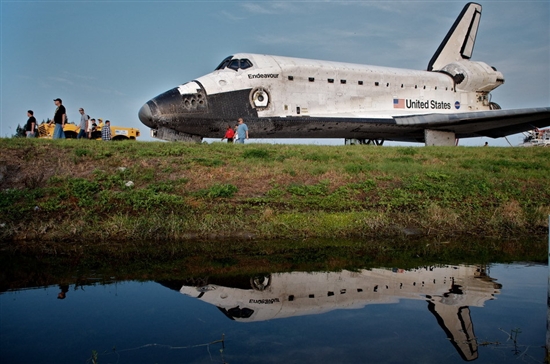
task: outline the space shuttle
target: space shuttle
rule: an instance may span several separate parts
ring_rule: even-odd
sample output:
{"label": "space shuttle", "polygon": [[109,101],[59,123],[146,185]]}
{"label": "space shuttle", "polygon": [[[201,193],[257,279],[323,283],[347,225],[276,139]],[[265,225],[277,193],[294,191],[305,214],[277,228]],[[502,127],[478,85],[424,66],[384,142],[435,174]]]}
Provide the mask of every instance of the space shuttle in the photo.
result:
{"label": "space shuttle", "polygon": [[252,138],[342,138],[362,144],[381,144],[385,141],[419,142],[428,145],[455,145],[456,139],[476,137],[497,138],[550,125],[550,107],[505,110],[491,100],[491,91],[505,83],[503,73],[483,62],[471,61],[481,15],[481,4],[468,3],[463,9],[424,70],[413,70],[267,55],[238,53],[225,58],[213,72],[171,89],[153,98],[142,106],[138,115],[141,122],[150,128],[152,136],[163,140],[200,142],[204,138],[221,138],[229,125],[233,126],[238,118],[244,118]]}
{"label": "space shuttle", "polygon": [[174,282],[165,285],[187,296],[195,298],[216,306],[228,318],[235,321],[245,323],[287,318],[297,316],[322,314],[333,310],[350,309],[360,309],[372,304],[392,304],[404,299],[421,300],[427,302],[427,310],[431,313],[461,357],[467,361],[475,360],[478,356],[478,343],[470,313],[470,307],[483,307],[486,301],[495,299],[496,295],[500,293],[501,285],[489,277],[484,266],[442,265],[421,267],[413,269],[386,269],[382,268],[367,270],[332,272],[301,272],[275,273],[239,279],[228,277],[209,278],[188,283]]}

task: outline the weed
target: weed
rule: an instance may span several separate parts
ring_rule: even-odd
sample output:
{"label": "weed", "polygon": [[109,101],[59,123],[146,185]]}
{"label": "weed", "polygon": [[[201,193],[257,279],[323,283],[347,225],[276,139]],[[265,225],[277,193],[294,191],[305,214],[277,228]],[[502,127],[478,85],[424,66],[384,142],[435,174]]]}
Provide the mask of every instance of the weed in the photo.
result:
{"label": "weed", "polygon": [[314,185],[303,185],[293,184],[288,187],[287,190],[290,194],[298,196],[322,195],[326,195],[328,192],[328,184],[327,180],[322,182]]}
{"label": "weed", "polygon": [[313,153],[309,153],[304,156],[303,159],[307,161],[320,162],[327,162],[332,158],[334,158],[335,157],[328,154]]}
{"label": "weed", "polygon": [[266,193],[266,197],[268,197],[274,199],[278,199],[283,196],[284,196],[285,192],[279,187],[274,187]]}
{"label": "weed", "polygon": [[316,167],[312,169],[310,173],[314,176],[321,175],[325,174],[328,170],[326,167]]}
{"label": "weed", "polygon": [[147,189],[151,190],[154,192],[165,192],[170,193],[168,192],[173,192],[174,188],[174,183],[170,181],[160,181],[162,182],[153,183],[148,186],[147,185]]}
{"label": "weed", "polygon": [[162,211],[167,212],[180,209],[185,206],[185,201],[181,196],[169,194],[161,192],[157,193],[154,191],[147,189],[138,189],[119,192],[103,191],[102,198],[105,202],[103,206],[109,207],[114,206],[119,206],[119,208],[128,208],[132,211],[137,212],[149,212],[154,211],[158,212]]}
{"label": "weed", "polygon": [[409,147],[405,148],[400,148],[397,150],[398,154],[409,156],[412,156],[418,154],[419,150],[419,148],[412,147]]}
{"label": "weed", "polygon": [[87,206],[91,206],[94,202],[95,198],[95,194],[100,191],[100,186],[97,182],[93,181],[89,181],[85,179],[81,178],[76,178],[74,179],[69,179],[68,183],[71,194],[78,199],[78,206],[82,207]]}
{"label": "weed", "polygon": [[366,164],[350,163],[352,164],[346,164],[344,167],[345,172],[346,172],[350,174],[358,174],[363,172],[367,172],[373,169],[372,168],[372,167]]}
{"label": "weed", "polygon": [[237,187],[231,184],[216,184],[207,189],[200,190],[197,195],[201,197],[214,198],[230,198],[238,191]]}
{"label": "weed", "polygon": [[89,155],[91,155],[91,151],[88,149],[77,148],[76,150],[75,148],[75,155],[78,157],[83,157]]}
{"label": "weed", "polygon": [[284,171],[283,172],[288,174],[293,177],[297,175],[297,173],[294,169],[290,168],[286,168],[282,170]]}
{"label": "weed", "polygon": [[44,178],[44,174],[42,173],[38,173],[40,174],[27,176],[23,179],[24,186],[28,189],[35,189],[41,187],[43,184]]}
{"label": "weed", "polygon": [[268,160],[272,159],[270,151],[269,151],[265,149],[260,149],[254,148],[256,149],[248,149],[243,152],[242,157],[245,159],[257,159]]}
{"label": "weed", "polygon": [[202,166],[209,167],[214,167],[221,166],[225,164],[222,160],[216,159],[197,158],[193,158],[192,161],[197,164]]}
{"label": "weed", "polygon": [[98,153],[94,155],[95,159],[99,160],[109,158],[113,156],[113,153],[111,151],[107,150],[108,151],[101,151]]}
{"label": "weed", "polygon": [[387,162],[392,163],[413,163],[414,161],[415,160],[411,157],[407,156],[400,156],[402,157],[388,158],[386,160]]}
{"label": "weed", "polygon": [[359,190],[365,192],[367,192],[371,190],[376,187],[376,182],[370,179],[364,181],[355,183],[348,184],[349,189]]}

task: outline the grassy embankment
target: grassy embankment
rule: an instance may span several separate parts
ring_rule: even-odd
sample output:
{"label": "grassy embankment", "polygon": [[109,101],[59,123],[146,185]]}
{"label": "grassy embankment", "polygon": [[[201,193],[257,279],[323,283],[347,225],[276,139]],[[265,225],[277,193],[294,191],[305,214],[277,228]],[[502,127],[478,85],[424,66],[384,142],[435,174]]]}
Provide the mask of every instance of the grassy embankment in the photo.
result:
{"label": "grassy embankment", "polygon": [[397,238],[412,234],[447,239],[458,236],[510,238],[535,237],[540,240],[547,232],[550,209],[550,150],[545,148],[403,147],[269,145],[250,144],[246,145],[119,142],[0,139],[0,239],[10,246],[26,247],[37,241],[46,249],[57,249],[47,242],[86,242],[96,246],[114,247],[116,242],[131,245],[143,241],[228,240],[317,238]]}

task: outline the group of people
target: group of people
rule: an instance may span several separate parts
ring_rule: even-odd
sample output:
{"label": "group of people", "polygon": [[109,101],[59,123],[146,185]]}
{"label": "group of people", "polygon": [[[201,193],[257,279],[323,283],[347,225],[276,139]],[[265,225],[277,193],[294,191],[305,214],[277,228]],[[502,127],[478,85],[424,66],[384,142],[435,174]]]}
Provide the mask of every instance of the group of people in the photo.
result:
{"label": "group of people", "polygon": [[249,139],[248,128],[241,117],[238,120],[238,124],[233,128],[229,125],[223,138],[221,139],[222,141],[226,139],[228,143],[234,143],[232,142],[243,144],[245,139]]}
{"label": "group of people", "polygon": [[[111,140],[110,120],[106,120],[104,124],[103,121],[100,117],[97,125],[95,119],[86,114],[83,108],[79,109],[81,117],[79,126],[80,130],[77,136],[77,139],[85,138],[92,139],[92,134],[96,131],[100,130],[102,139],[106,141]],[[65,139],[64,127],[67,122],[66,109],[63,105],[60,97],[53,100],[57,108],[56,108],[53,119],[50,122],[50,124],[55,123],[55,127],[52,137],[54,139]],[[27,114],[28,118],[25,129],[27,138],[31,138],[35,136],[37,128],[36,119],[32,110],[28,110]]]}
{"label": "group of people", "polygon": [[103,121],[100,117],[97,124],[95,119],[88,116],[85,112],[83,108],[80,108],[79,111],[81,115],[81,118],[79,126],[80,130],[78,136],[77,134],[77,139],[85,138],[92,139],[93,132],[100,130],[102,139],[106,141],[111,140],[111,136],[110,121],[106,120],[104,124]]}

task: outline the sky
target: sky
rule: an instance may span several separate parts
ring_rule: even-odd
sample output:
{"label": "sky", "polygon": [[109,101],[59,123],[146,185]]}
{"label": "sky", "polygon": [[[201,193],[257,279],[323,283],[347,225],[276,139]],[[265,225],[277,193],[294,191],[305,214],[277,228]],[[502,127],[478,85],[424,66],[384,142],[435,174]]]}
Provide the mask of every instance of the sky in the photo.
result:
{"label": "sky", "polygon": [[[27,110],[31,109],[39,122],[53,117],[55,109],[53,99],[60,97],[67,110],[69,121],[78,122],[80,117],[78,109],[82,107],[90,117],[112,120],[111,125],[140,128],[143,141],[152,140],[148,128],[138,120],[138,110],[150,99],[178,85],[212,72],[225,57],[240,52],[266,54],[423,70],[467,1],[207,1],[123,1],[61,1],[0,1],[1,43],[0,137],[10,137],[27,119]],[[550,1],[479,1],[483,9],[472,60],[482,61],[504,73],[505,83],[492,92],[492,100],[505,109],[550,106]],[[460,145],[509,145],[505,139],[476,138],[460,140]],[[343,139],[329,140],[308,140],[304,142],[319,144],[343,144]],[[523,137],[519,134],[507,138],[513,146],[521,143]]]}

